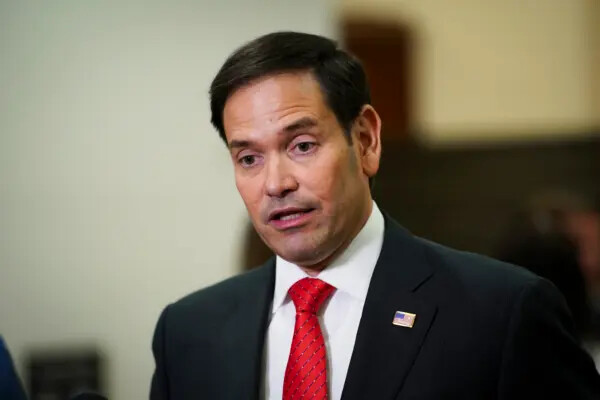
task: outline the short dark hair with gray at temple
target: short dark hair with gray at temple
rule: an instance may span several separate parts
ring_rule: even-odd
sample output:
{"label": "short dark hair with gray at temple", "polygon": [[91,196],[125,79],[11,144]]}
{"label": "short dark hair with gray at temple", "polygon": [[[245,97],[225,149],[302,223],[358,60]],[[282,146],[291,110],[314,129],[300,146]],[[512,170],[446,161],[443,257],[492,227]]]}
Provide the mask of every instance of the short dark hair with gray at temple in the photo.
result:
{"label": "short dark hair with gray at temple", "polygon": [[310,71],[318,81],[326,102],[336,116],[348,139],[351,143],[350,127],[364,105],[371,103],[370,94],[365,72],[359,60],[339,47],[335,41],[318,35],[294,32],[275,32],[260,37],[251,41],[238,49],[228,57],[212,82],[210,89],[211,122],[223,140],[226,141],[223,119],[223,111],[227,100],[235,91],[259,78],[279,73],[301,71]]}

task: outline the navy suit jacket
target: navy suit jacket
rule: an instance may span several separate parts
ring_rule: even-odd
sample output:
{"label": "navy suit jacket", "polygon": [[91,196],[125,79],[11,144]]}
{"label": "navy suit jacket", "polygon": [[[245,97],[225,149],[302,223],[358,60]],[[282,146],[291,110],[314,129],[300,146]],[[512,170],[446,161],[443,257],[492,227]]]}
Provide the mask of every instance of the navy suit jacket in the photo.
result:
{"label": "navy suit jacket", "polygon": [[[454,250],[413,236],[387,216],[384,243],[370,283],[342,395],[343,400],[437,399],[600,399],[600,378],[590,357],[580,348],[565,301],[552,284],[523,269],[481,256]],[[156,367],[152,382],[150,398],[156,400],[211,399],[256,400],[263,380],[262,357],[274,287],[275,263],[271,260],[261,267],[192,294],[167,307],[161,314],[156,329],[153,344]],[[414,326],[410,328],[393,325],[392,321],[397,310],[416,314]]]}
{"label": "navy suit jacket", "polygon": [[12,360],[2,338],[0,336],[0,400],[26,400],[26,397],[20,382],[14,368]]}

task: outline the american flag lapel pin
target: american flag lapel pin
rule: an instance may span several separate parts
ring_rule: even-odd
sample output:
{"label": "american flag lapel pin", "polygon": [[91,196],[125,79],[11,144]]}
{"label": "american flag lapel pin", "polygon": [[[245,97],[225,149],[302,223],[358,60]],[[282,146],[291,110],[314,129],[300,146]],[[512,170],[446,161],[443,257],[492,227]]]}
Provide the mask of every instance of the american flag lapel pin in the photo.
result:
{"label": "american flag lapel pin", "polygon": [[412,328],[414,324],[416,318],[416,314],[400,311],[396,311],[395,315],[392,322],[393,324],[398,326]]}

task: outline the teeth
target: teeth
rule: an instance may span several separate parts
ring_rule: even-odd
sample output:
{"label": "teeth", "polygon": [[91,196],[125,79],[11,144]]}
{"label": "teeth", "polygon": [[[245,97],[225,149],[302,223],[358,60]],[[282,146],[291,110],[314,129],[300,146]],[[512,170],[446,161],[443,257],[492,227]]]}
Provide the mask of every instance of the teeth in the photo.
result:
{"label": "teeth", "polygon": [[285,221],[293,219],[298,217],[302,215],[304,213],[300,212],[299,213],[289,214],[291,215],[286,215],[281,217],[280,220]]}

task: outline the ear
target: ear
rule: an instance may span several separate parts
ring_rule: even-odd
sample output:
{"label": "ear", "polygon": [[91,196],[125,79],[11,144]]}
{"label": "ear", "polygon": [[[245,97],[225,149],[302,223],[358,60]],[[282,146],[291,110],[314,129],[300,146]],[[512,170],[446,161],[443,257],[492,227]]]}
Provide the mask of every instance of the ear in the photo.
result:
{"label": "ear", "polygon": [[367,104],[363,106],[358,116],[355,120],[353,128],[353,138],[355,142],[355,146],[358,146],[358,155],[363,173],[370,178],[376,174],[379,168],[381,153],[381,141],[380,137],[381,127],[381,120],[377,112],[372,106]]}

